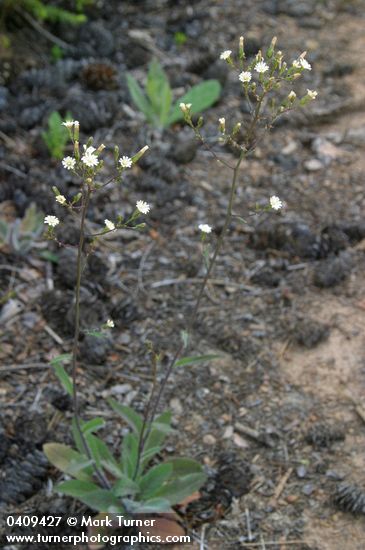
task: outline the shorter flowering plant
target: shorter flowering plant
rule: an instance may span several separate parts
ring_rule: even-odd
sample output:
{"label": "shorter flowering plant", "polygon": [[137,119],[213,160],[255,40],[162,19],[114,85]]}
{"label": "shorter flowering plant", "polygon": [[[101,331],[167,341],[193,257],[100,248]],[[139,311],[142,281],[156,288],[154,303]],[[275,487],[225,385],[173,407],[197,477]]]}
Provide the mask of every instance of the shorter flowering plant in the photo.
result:
{"label": "shorter flowering plant", "polygon": [[[54,186],[55,201],[74,216],[78,216],[80,232],[77,257],[75,297],[75,330],[71,354],[61,355],[53,361],[55,372],[64,388],[72,398],[73,408],[72,432],[76,449],[60,443],[46,443],[44,451],[51,463],[72,479],[65,480],[56,487],[57,491],[78,499],[96,511],[132,515],[136,513],[173,512],[172,507],[197,490],[205,480],[205,475],[200,464],[192,459],[176,458],[150,466],[162,449],[166,438],[171,432],[171,413],[167,412],[157,415],[143,417],[131,408],[112,400],[108,401],[111,407],[130,429],[129,433],[123,437],[120,456],[115,457],[108,447],[96,433],[105,426],[104,420],[98,417],[88,421],[83,421],[80,414],[76,371],[80,332],[80,290],[85,261],[82,254],[86,236],[92,239],[91,252],[96,240],[101,239],[105,234],[122,229],[137,230],[143,228],[140,218],[150,212],[151,205],[142,199],[136,200],[135,207],[126,220],[119,216],[115,220],[105,219],[102,227],[94,233],[87,233],[87,213],[90,202],[99,190],[115,182],[121,182],[125,171],[130,170],[147,151],[149,146],[144,147],[133,156],[120,156],[118,147],[114,147],[114,176],[101,183],[101,174],[104,164],[102,157],[105,145],[94,146],[92,138],[80,147],[79,138],[80,129],[78,121],[68,121],[62,123],[73,143],[73,154],[62,159],[64,169],[71,171],[80,184],[80,190],[73,196],[65,196]],[[64,246],[56,237],[63,221],[50,213],[43,219],[47,229],[47,237]],[[101,332],[115,328],[114,320],[109,317],[101,327]],[[184,359],[182,366],[208,358],[193,357]],[[67,372],[63,364],[66,359],[71,362],[71,373]],[[159,359],[154,354],[154,370]],[[175,531],[182,530],[176,522]]]}

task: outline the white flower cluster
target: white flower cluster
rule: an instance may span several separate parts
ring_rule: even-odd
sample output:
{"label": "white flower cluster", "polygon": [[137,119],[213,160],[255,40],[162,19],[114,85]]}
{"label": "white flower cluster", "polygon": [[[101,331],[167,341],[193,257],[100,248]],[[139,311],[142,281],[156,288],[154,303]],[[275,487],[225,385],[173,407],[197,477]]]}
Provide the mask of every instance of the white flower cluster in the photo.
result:
{"label": "white flower cluster", "polygon": [[84,153],[82,157],[81,156],[81,161],[88,167],[92,168],[96,167],[99,163],[99,159],[95,153],[96,149],[95,148],[91,146],[87,147],[86,145],[83,146],[84,150]]}
{"label": "white flower cluster", "polygon": [[206,224],[199,224],[199,226],[198,226],[201,232],[207,234],[211,233],[212,229],[210,225]]}
{"label": "white flower cluster", "polygon": [[127,156],[124,156],[119,159],[119,163],[122,167],[123,168],[131,168],[133,163],[132,159],[131,158]]}
{"label": "white flower cluster", "polygon": [[280,198],[274,195],[272,196],[271,196],[269,201],[270,205],[273,210],[280,210],[283,206],[283,204]]}
{"label": "white flower cluster", "polygon": [[148,214],[148,211],[149,213],[151,207],[150,206],[147,202],[140,200],[136,202],[136,207],[139,212],[143,214]]}
{"label": "white flower cluster", "polygon": [[73,121],[74,120],[70,120],[62,123],[62,125],[66,127],[66,128],[71,130],[72,129],[75,127],[75,128],[79,128],[79,122],[77,120]]}
{"label": "white flower cluster", "polygon": [[44,219],[44,223],[50,226],[51,227],[55,227],[60,223],[58,218],[55,216],[51,215],[47,215]]}

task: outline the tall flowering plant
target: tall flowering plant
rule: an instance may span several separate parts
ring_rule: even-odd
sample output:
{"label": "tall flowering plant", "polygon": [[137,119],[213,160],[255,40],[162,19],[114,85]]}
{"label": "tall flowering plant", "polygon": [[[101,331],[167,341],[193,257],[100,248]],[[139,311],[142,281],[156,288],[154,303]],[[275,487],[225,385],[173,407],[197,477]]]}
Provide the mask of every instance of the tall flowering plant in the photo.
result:
{"label": "tall flowering plant", "polygon": [[[166,437],[171,431],[171,413],[158,413],[164,391],[174,368],[211,359],[215,356],[183,356],[189,346],[189,336],[194,328],[204,292],[225,239],[231,221],[236,217],[242,220],[234,211],[236,190],[239,184],[240,168],[243,161],[254,149],[256,131],[260,127],[268,131],[279,116],[315,99],[317,92],[310,90],[300,99],[294,90],[285,91],[285,86],[291,86],[306,71],[312,70],[304,52],[289,65],[284,61],[282,52],[276,50],[276,37],[264,53],[259,51],[251,62],[246,59],[243,37],[240,37],[236,56],[228,49],[219,56],[234,70],[250,109],[249,120],[227,123],[224,116],[218,119],[218,135],[221,143],[230,145],[238,151],[237,162],[227,162],[209,146],[201,132],[203,121],[201,117],[196,121],[193,117],[193,105],[181,102],[180,107],[186,122],[198,138],[210,151],[215,160],[223,164],[232,174],[228,203],[224,218],[224,223],[214,248],[208,243],[213,229],[207,222],[199,224],[203,245],[203,255],[206,271],[194,305],[181,336],[181,343],[177,348],[159,383],[156,374],[159,363],[158,355],[154,354],[154,380],[152,389],[142,416],[132,409],[113,400],[109,400],[110,407],[130,426],[130,431],[123,439],[120,457],[115,457],[104,442],[96,434],[105,424],[101,417],[86,422],[80,417],[76,371],[80,332],[80,289],[85,260],[82,254],[86,238],[91,240],[90,252],[96,240],[121,228],[135,230],[144,228],[139,216],[149,214],[151,206],[143,200],[137,200],[135,209],[127,219],[119,217],[115,220],[105,219],[104,226],[96,233],[87,234],[87,213],[90,202],[100,189],[122,180],[124,172],[132,167],[149,148],[145,146],[132,157],[120,156],[118,147],[114,148],[115,174],[109,179],[100,184],[104,144],[94,148],[92,138],[80,148],[79,142],[79,125],[77,121],[64,122],[73,143],[73,155],[65,157],[62,161],[64,168],[71,171],[80,182],[80,191],[73,197],[65,197],[54,186],[55,200],[72,214],[78,216],[80,233],[78,247],[75,293],[75,328],[71,358],[71,374],[67,373],[60,362],[56,361],[55,372],[73,400],[73,416],[72,429],[76,449],[57,443],[46,443],[44,450],[50,461],[63,472],[73,478],[58,485],[57,491],[73,496],[99,512],[130,514],[152,512],[173,512],[172,507],[194,492],[204,483],[205,475],[200,465],[192,459],[175,458],[151,467],[151,462],[162,449]],[[283,203],[279,197],[272,195],[264,207],[256,206],[253,214],[282,209]],[[55,215],[47,215],[44,221],[48,226],[47,236],[57,241],[56,228],[60,222]],[[114,328],[114,321],[108,318],[102,328],[106,330]]]}

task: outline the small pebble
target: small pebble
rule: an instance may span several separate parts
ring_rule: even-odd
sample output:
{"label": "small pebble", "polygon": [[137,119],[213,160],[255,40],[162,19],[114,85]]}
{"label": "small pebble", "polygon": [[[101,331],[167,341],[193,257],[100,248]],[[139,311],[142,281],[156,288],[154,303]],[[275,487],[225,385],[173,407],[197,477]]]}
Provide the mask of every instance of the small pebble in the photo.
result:
{"label": "small pebble", "polygon": [[311,159],[304,162],[304,166],[307,171],[312,172],[321,170],[323,168],[323,164],[317,159]]}
{"label": "small pebble", "polygon": [[310,496],[313,492],[315,488],[313,484],[307,484],[303,486],[302,491],[306,496]]}
{"label": "small pebble", "polygon": [[301,465],[296,470],[296,474],[298,478],[302,478],[306,477],[307,473],[307,470],[305,466]]}
{"label": "small pebble", "polygon": [[216,443],[216,439],[213,435],[209,434],[206,434],[203,438],[203,443],[207,445],[215,445]]}

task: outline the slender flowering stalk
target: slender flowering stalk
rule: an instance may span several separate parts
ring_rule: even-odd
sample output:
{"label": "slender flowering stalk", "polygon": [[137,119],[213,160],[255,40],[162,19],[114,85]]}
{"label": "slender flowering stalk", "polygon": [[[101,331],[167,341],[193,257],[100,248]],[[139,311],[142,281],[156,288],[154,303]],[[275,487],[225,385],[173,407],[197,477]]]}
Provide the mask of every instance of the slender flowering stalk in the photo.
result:
{"label": "slender flowering stalk", "polygon": [[[274,38],[264,58],[260,51],[256,57],[256,61],[253,68],[260,76],[260,93],[255,82],[251,84],[251,67],[244,68],[244,41],[240,37],[239,48],[239,58],[242,71],[238,77],[244,84],[246,98],[249,102],[248,89],[254,96],[256,105],[251,114],[251,121],[246,128],[244,142],[240,144],[235,141],[235,137],[241,128],[241,122],[236,123],[231,134],[227,136],[226,142],[232,144],[240,151],[238,159],[233,166],[218,156],[207,144],[200,131],[201,124],[194,125],[191,116],[190,111],[185,104],[179,104],[186,122],[193,130],[196,136],[210,151],[214,158],[229,168],[232,172],[232,177],[227,208],[225,214],[223,226],[218,238],[212,255],[208,262],[206,273],[202,283],[194,306],[189,316],[184,333],[188,336],[194,327],[198,314],[202,298],[233,217],[234,200],[239,179],[239,172],[243,159],[255,148],[254,137],[255,131],[260,121],[265,119],[262,113],[265,107],[265,100],[272,91],[280,88],[283,81],[290,83],[301,75],[290,71],[283,61],[283,55],[280,51],[275,53],[276,38]],[[185,339],[176,350],[164,374],[159,390],[155,398],[155,387],[154,385],[146,407],[139,441],[137,466],[134,475],[136,477],[144,448],[146,442],[151,432],[152,423],[156,415],[162,396],[175,364],[185,347]],[[291,106],[287,107],[280,105],[272,114],[265,128],[269,129],[271,125],[283,111],[291,109],[296,98],[295,92],[291,91],[287,100]],[[274,210],[279,210],[284,205],[278,196],[272,196],[269,201],[270,207]],[[232,53],[229,49],[221,53],[220,58],[228,61],[231,66],[235,67],[231,57]],[[211,233],[211,227],[207,224],[200,224],[199,229],[204,233]],[[304,59],[303,53],[300,57],[300,69],[310,69]],[[317,93],[308,89],[306,98],[314,99]],[[223,117],[219,120],[221,132],[226,122]],[[261,76],[270,70],[270,78],[266,80]],[[303,98],[298,105],[304,105],[307,100]]]}

